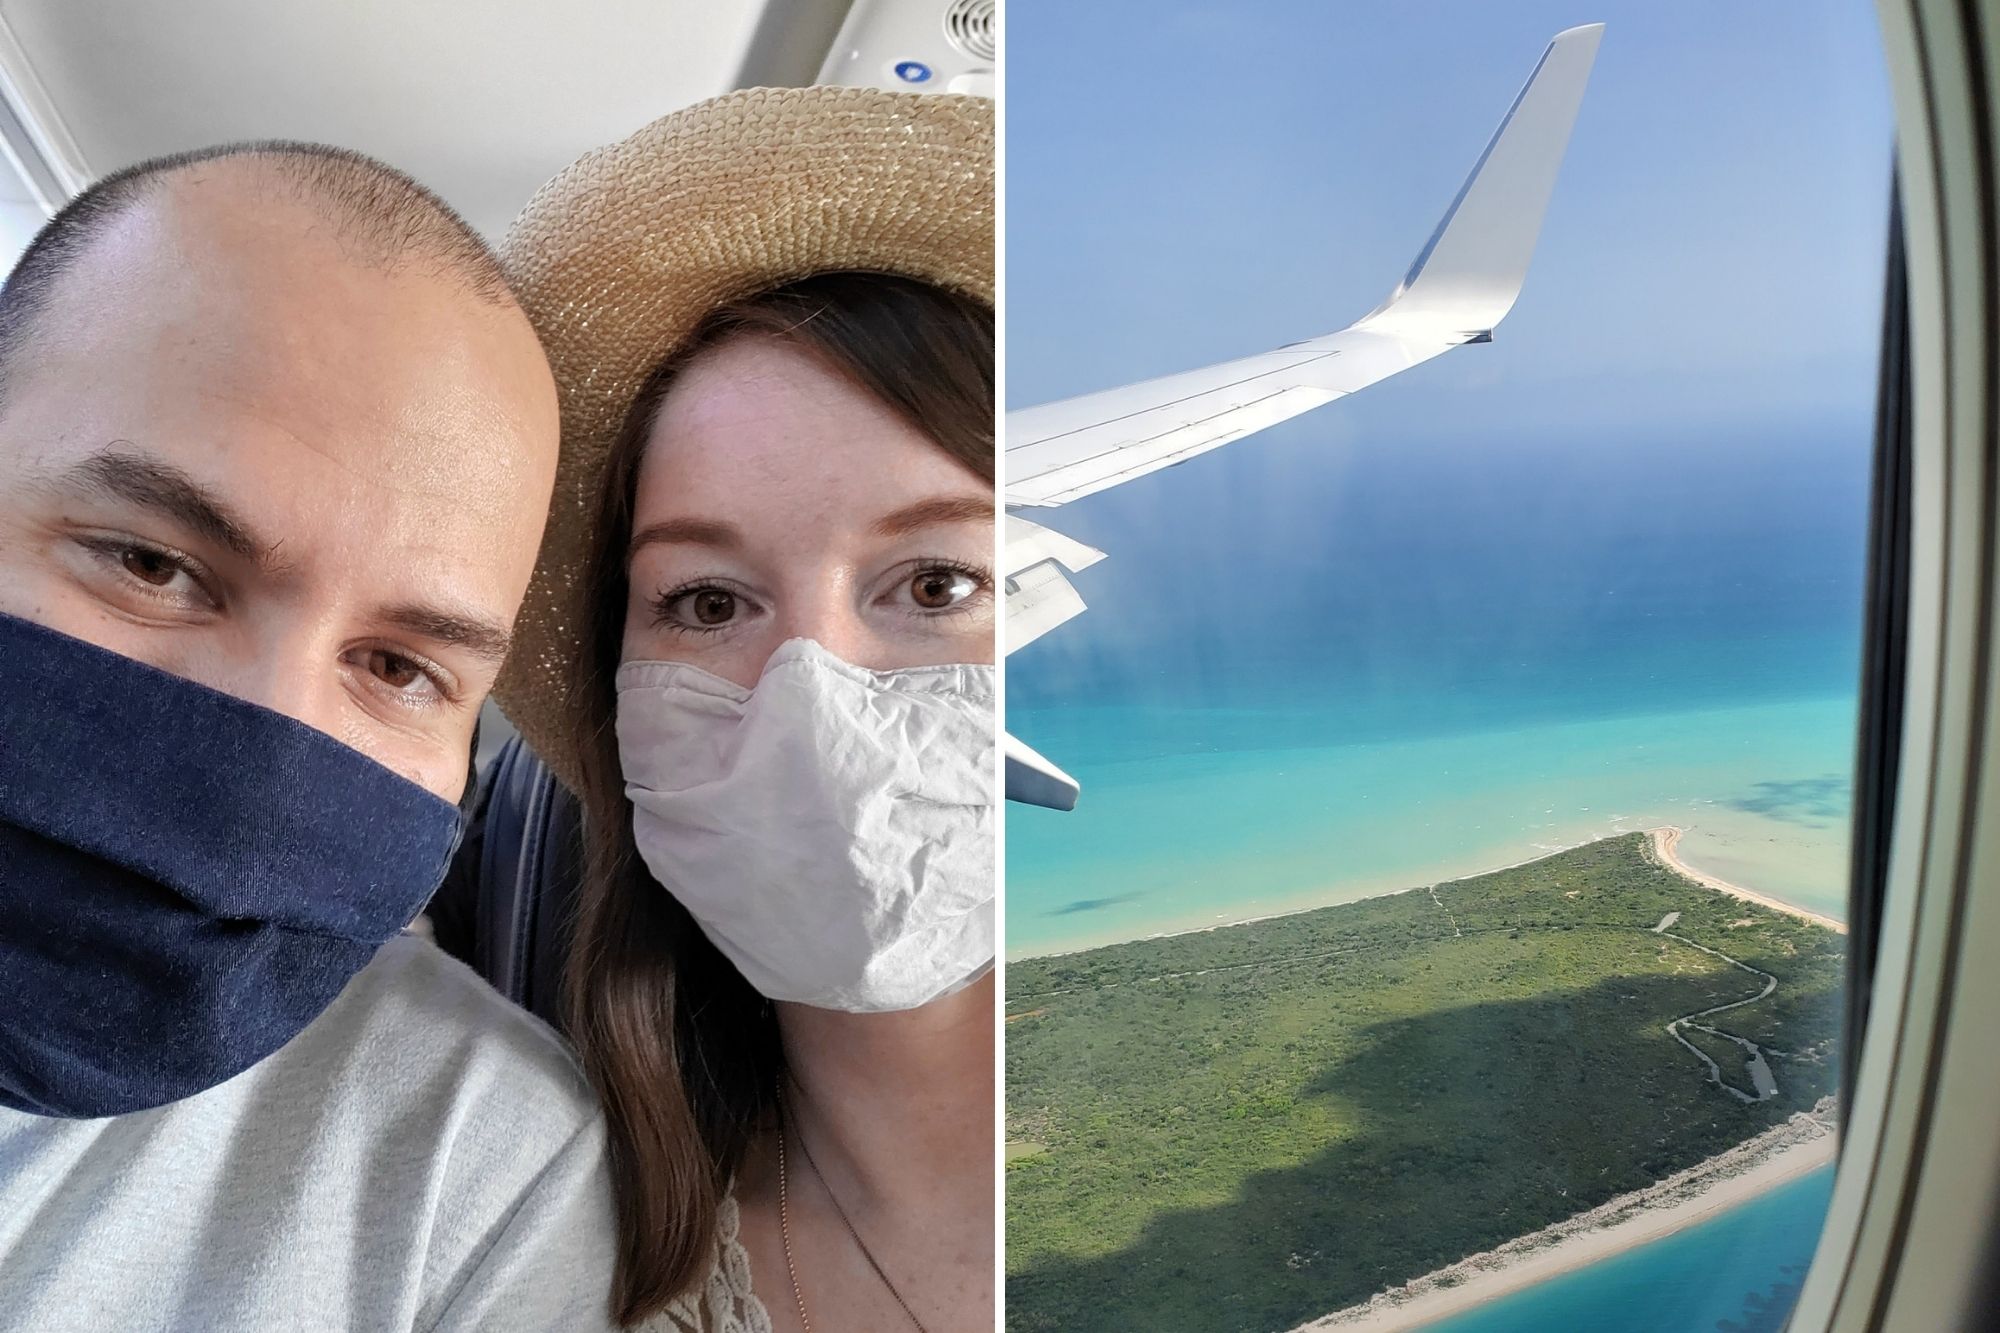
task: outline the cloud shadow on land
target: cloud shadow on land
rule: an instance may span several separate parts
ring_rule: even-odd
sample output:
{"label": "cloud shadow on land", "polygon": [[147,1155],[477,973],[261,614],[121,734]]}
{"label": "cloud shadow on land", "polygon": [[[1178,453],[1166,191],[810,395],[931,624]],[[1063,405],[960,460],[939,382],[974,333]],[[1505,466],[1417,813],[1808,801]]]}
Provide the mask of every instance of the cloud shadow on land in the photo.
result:
{"label": "cloud shadow on land", "polygon": [[[1366,1026],[1352,1056],[1257,1086],[1217,1087],[1208,1106],[1136,1106],[1120,1125],[1102,1120],[1049,1134],[1050,1151],[1009,1170],[1009,1333],[1127,1333],[1269,1333],[1291,1327],[1680,1171],[1811,1105],[1833,1078],[1830,1067],[1780,1068],[1781,1097],[1743,1106],[1710,1087],[1694,1058],[1659,1032],[1664,1019],[1694,1007],[1714,980],[1654,975],[1610,978],[1586,988],[1434,1011]],[[1099,1258],[1032,1260],[1018,1268],[1044,1223],[1055,1233],[1149,1196],[1164,1202],[1132,1245]],[[1179,1050],[1129,1051],[1129,1037],[1091,1043],[1106,1099],[1146,1093],[1145,1069],[1201,1067],[1217,1058],[1198,1040]],[[1254,1163],[1296,1155],[1284,1139],[1285,1118],[1334,1112],[1352,1131],[1295,1166],[1256,1170]],[[1065,1149],[1072,1138],[1124,1141],[1075,1171]],[[1164,1201],[1218,1191],[1231,1196],[1216,1206],[1175,1207]],[[1163,988],[1154,1004],[1176,1013],[1174,993]],[[1828,1024],[1837,1025],[1836,997],[1826,997]],[[1191,1101],[1185,1085],[1161,1096]],[[1233,1157],[1246,1169],[1231,1181]]]}

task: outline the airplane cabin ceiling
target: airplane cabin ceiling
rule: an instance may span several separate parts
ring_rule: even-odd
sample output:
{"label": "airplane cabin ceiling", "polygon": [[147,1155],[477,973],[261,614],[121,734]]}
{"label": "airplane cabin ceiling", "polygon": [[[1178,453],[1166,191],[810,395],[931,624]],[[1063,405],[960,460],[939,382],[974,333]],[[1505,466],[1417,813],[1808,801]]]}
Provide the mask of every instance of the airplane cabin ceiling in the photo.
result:
{"label": "airplane cabin ceiling", "polygon": [[[244,138],[279,137],[324,141],[366,152],[413,173],[496,238],[536,187],[580,153],[680,106],[728,90],[757,66],[756,52],[770,48],[772,18],[797,18],[814,0],[775,0],[769,5],[668,0],[595,0],[571,5],[540,0],[207,0],[145,5],[113,0],[0,0],[0,21],[31,78],[92,176],[156,154]],[[846,6],[819,1],[807,24],[824,23],[828,40]]]}

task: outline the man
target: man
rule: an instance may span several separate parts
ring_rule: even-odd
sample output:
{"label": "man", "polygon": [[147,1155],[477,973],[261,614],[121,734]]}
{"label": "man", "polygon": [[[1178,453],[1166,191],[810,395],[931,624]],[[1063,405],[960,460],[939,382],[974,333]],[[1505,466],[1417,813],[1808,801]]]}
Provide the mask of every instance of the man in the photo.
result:
{"label": "man", "polygon": [[612,1217],[595,1106],[561,1043],[427,943],[399,933],[435,886],[455,843],[475,717],[502,658],[540,539],[556,459],[556,393],[538,345],[485,246],[446,206],[397,172],[338,150],[275,143],[160,160],[99,182],[47,226],[0,292],[0,1330],[569,1330],[607,1327]]}

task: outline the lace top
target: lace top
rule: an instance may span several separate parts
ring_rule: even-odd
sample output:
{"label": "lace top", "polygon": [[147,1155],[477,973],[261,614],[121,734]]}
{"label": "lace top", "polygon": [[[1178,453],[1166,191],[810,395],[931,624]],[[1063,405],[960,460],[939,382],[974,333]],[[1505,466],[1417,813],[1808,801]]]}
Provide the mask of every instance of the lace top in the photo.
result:
{"label": "lace top", "polygon": [[677,1299],[661,1313],[641,1326],[640,1333],[771,1333],[772,1325],[767,1309],[753,1291],[748,1255],[739,1238],[740,1214],[733,1191],[725,1196],[718,1209],[715,1253],[709,1272],[699,1287]]}

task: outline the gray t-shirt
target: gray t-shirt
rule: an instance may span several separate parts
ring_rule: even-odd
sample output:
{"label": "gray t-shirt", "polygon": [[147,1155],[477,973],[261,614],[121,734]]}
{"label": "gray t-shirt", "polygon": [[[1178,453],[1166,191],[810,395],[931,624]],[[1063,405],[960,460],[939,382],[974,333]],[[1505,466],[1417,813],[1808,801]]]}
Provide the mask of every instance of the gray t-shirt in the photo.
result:
{"label": "gray t-shirt", "polygon": [[260,1064],[209,1092],[143,1113],[78,1122],[0,1110],[0,1330],[39,1333],[421,1330],[425,1333],[564,1333],[607,1329],[614,1229],[601,1117],[569,1053],[555,1035],[427,941],[393,939],[304,1033]]}

